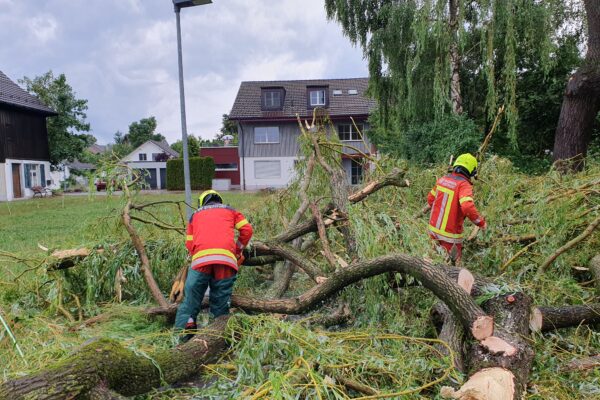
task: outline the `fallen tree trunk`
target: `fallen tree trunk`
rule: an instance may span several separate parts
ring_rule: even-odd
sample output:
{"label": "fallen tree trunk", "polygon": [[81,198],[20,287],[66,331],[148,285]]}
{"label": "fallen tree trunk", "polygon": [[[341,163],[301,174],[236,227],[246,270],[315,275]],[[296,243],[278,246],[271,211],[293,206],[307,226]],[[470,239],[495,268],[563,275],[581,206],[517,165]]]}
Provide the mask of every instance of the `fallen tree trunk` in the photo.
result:
{"label": "fallen tree trunk", "polygon": [[542,315],[542,325],[541,330],[544,332],[562,328],[577,326],[583,324],[589,324],[600,323],[600,303],[593,303],[595,304],[581,305],[576,305],[556,307],[550,307],[546,306],[538,308]]}
{"label": "fallen tree trunk", "polygon": [[204,364],[214,362],[227,347],[225,337],[228,315],[219,318],[204,331],[188,342],[175,348],[167,350],[160,350],[149,356],[140,355],[122,346],[113,340],[101,339],[84,346],[70,357],[45,370],[20,378],[8,381],[0,385],[0,399],[12,400],[31,399],[55,400],[89,398],[90,392],[97,391],[107,393],[114,392],[123,396],[132,396],[142,394],[159,387],[177,382],[200,372]]}

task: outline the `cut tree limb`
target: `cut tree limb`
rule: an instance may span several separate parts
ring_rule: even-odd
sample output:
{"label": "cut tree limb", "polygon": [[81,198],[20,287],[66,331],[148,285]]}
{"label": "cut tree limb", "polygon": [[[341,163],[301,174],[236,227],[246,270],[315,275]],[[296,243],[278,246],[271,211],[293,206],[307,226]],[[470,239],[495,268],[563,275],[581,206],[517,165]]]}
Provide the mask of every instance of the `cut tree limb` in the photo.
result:
{"label": "cut tree limb", "polygon": [[405,171],[395,168],[394,168],[391,173],[380,179],[367,183],[363,188],[352,194],[347,199],[352,203],[356,203],[363,200],[371,194],[386,186],[409,187],[411,183],[406,179],[404,179]]}
{"label": "cut tree limb", "polygon": [[589,266],[589,270],[593,278],[597,297],[600,297],[600,254],[594,257],[590,262]]}
{"label": "cut tree limb", "polygon": [[548,306],[538,307],[542,315],[542,326],[541,330],[544,332],[562,328],[572,327],[584,324],[592,324],[600,322],[600,306],[599,302],[594,304],[582,305],[576,305],[557,307],[550,307]]}
{"label": "cut tree limb", "polygon": [[537,274],[539,276],[543,274],[546,268],[554,262],[559,256],[573,247],[589,236],[600,224],[600,216],[598,216],[581,234],[564,245],[557,250],[539,267]]}
{"label": "cut tree limb", "polygon": [[188,342],[173,349],[157,351],[147,357],[125,348],[113,340],[103,339],[95,341],[83,347],[67,359],[41,371],[14,380],[10,380],[0,385],[0,399],[20,400],[31,399],[56,400],[80,398],[86,398],[99,387],[123,396],[132,396],[142,394],[159,387],[177,382],[200,372],[203,365],[214,362],[227,347],[225,336],[228,316],[218,318],[205,330]]}
{"label": "cut tree limb", "polygon": [[122,212],[122,217],[123,223],[131,238],[134,247],[140,258],[142,271],[147,284],[152,295],[156,302],[162,307],[167,307],[168,303],[157,284],[152,273],[149,260],[142,240],[131,223],[130,211],[131,205],[131,200],[128,200]]}

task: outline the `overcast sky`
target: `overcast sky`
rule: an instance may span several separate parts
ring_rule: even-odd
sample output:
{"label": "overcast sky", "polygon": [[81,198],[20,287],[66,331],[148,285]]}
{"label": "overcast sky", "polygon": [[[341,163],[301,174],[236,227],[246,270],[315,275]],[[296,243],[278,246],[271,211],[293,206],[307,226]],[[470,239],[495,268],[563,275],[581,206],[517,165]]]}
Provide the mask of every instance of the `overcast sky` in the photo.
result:
{"label": "overcast sky", "polygon": [[[130,122],[153,115],[158,119],[158,131],[171,143],[180,137],[180,123],[175,18],[171,0],[0,0],[0,69],[15,81],[25,76],[33,77],[52,69],[55,74],[64,73],[79,97],[89,100],[88,120],[99,143],[109,143],[117,130],[126,132]],[[221,114],[229,112],[241,81],[257,80],[358,77],[367,76],[367,66],[360,49],[353,47],[342,34],[340,26],[326,20],[323,0],[213,0],[214,4],[181,10],[188,132],[211,139],[221,126]]]}

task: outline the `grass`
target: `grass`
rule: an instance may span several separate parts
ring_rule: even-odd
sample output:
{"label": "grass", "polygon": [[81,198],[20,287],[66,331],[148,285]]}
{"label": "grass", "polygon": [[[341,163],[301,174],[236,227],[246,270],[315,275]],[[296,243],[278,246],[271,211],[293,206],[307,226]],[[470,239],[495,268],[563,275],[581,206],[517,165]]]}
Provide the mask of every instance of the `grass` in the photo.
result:
{"label": "grass", "polygon": [[[92,195],[90,196],[61,196],[50,198],[39,198],[20,201],[0,203],[0,250],[19,254],[25,256],[32,253],[39,253],[38,243],[49,248],[58,248],[62,249],[85,245],[101,238],[93,228],[105,218],[120,212],[122,200],[118,195],[109,196],[103,195]],[[246,209],[254,204],[261,194],[244,194],[240,192],[228,192],[223,194],[226,202],[234,207]],[[152,194],[146,194],[142,192],[136,202],[171,201],[179,201],[184,200],[184,193]],[[159,211],[160,216],[170,220],[178,216],[176,209],[171,207],[161,207]],[[193,199],[197,199],[199,193],[193,193]]]}
{"label": "grass", "polygon": [[[0,371],[6,379],[34,370],[66,355],[92,336],[113,337],[140,351],[171,347],[175,340],[168,326],[145,320],[139,310],[150,302],[139,269],[138,258],[115,222],[121,202],[119,198],[66,197],[64,209],[60,198],[10,203],[10,214],[2,203],[0,213],[0,249],[25,255],[37,251],[37,243],[60,248],[101,243],[121,243],[117,252],[90,257],[68,272],[53,275],[40,268],[14,283],[11,273],[0,268],[0,305],[28,360],[20,360],[6,335],[0,333]],[[150,399],[193,398],[202,394],[214,398],[246,398],[263,391],[266,398],[347,398],[328,371],[338,366],[345,376],[388,393],[420,388],[443,376],[449,361],[433,351],[429,342],[420,342],[406,337],[435,337],[428,311],[436,299],[423,287],[391,288],[388,276],[376,276],[344,289],[339,297],[350,304],[354,320],[345,328],[335,332],[310,329],[301,323],[284,322],[270,316],[239,316],[233,322],[232,351],[206,372],[215,383],[201,392],[194,388],[159,391],[138,398]],[[562,177],[553,172],[533,177],[517,172],[507,160],[492,158],[484,163],[474,189],[477,206],[489,222],[489,230],[465,245],[464,260],[469,269],[493,279],[501,291],[524,290],[539,305],[581,304],[598,301],[586,275],[574,277],[572,267],[586,265],[600,250],[600,230],[558,258],[541,277],[536,276],[537,267],[560,246],[581,233],[599,213],[599,186],[568,192],[600,179],[600,164],[592,159],[585,173]],[[350,220],[362,259],[397,251],[442,261],[425,233],[427,218],[416,218],[436,177],[444,173],[445,166],[428,170],[412,168],[406,173],[413,186],[403,189],[387,188],[350,208]],[[595,327],[582,326],[532,337],[536,353],[527,399],[599,398],[600,394],[600,370],[564,372],[561,367],[574,358],[597,354],[600,344],[600,334]],[[257,230],[256,237],[263,240],[281,231],[299,203],[296,185],[271,195],[228,193],[225,200],[245,213]],[[145,227],[142,231],[159,285],[165,290],[185,259],[180,236]],[[104,312],[109,317],[103,322],[74,333],[67,329],[73,325],[56,308],[59,298],[75,317],[79,310],[73,296],[80,298],[85,318]],[[271,283],[253,268],[242,268],[236,287],[238,293],[263,297]],[[440,386],[463,381],[464,376],[452,370],[449,378],[420,392],[407,393],[394,398],[436,398]],[[526,245],[502,241],[502,237],[535,233],[539,239],[507,267],[501,268]],[[129,280],[124,286],[125,304],[113,303],[114,273],[121,267]],[[308,195],[316,199],[327,195],[328,177],[318,170]],[[302,293],[311,283],[298,272],[288,294]],[[333,251],[344,256],[342,239],[336,231],[328,231]],[[173,207],[163,207],[156,211],[167,221],[177,222],[179,217]],[[318,245],[306,254],[322,267],[326,265]],[[141,201],[182,199],[182,194],[159,196],[141,196]],[[402,161],[382,159],[381,166],[385,170],[404,165]],[[10,262],[10,270],[23,267]],[[368,336],[369,340],[349,339]]]}

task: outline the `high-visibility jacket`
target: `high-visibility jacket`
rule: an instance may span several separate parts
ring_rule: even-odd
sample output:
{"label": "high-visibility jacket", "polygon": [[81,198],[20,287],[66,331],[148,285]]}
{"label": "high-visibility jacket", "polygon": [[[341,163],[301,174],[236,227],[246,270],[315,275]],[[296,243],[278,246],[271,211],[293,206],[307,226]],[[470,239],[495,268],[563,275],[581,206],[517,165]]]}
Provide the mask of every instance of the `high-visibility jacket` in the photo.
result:
{"label": "high-visibility jacket", "polygon": [[[251,238],[253,233],[252,227],[243,214],[229,206],[221,204],[211,204],[200,208],[193,214],[187,227],[186,246],[192,257],[191,267],[196,270],[200,270],[204,266],[212,264],[226,265],[238,270],[236,254],[240,254]],[[236,242],[235,236],[235,230],[240,231]]]}
{"label": "high-visibility jacket", "polygon": [[452,173],[439,179],[434,187],[430,192],[427,199],[428,203],[431,207],[431,211],[429,225],[429,232],[432,237],[438,240],[453,243],[462,243],[463,237],[463,225],[465,217],[468,217],[472,222],[478,226],[484,226],[484,220],[479,214],[474,204],[472,188],[472,182],[462,174]]}

